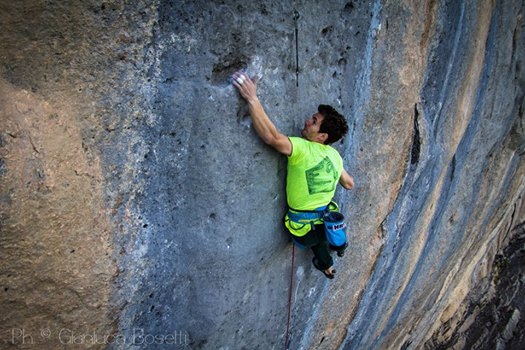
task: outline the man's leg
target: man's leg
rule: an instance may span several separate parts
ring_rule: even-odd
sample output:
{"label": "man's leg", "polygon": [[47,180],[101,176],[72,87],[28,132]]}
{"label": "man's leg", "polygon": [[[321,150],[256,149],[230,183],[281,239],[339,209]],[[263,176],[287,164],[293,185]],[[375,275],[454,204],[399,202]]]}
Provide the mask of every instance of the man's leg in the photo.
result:
{"label": "man's leg", "polygon": [[333,260],[329,252],[328,246],[327,242],[320,242],[320,243],[316,245],[311,247],[311,248],[318,263],[317,264],[320,269],[325,270],[329,269],[333,264]]}
{"label": "man's leg", "polygon": [[330,254],[328,243],[326,239],[326,235],[324,229],[324,224],[315,225],[315,229],[313,232],[317,238],[318,243],[316,245],[310,246],[314,254],[315,258],[317,258],[317,264],[320,269],[325,270],[329,269],[333,264],[333,260]]}
{"label": "man's leg", "polygon": [[304,247],[310,247],[314,254],[316,261],[317,268],[321,269],[323,271],[327,274],[333,275],[334,270],[331,268],[333,264],[333,260],[330,254],[327,241],[326,236],[324,229],[324,224],[318,224],[320,225],[315,225],[315,227],[305,235],[300,237],[296,236],[292,234],[287,230],[290,235],[295,242]]}

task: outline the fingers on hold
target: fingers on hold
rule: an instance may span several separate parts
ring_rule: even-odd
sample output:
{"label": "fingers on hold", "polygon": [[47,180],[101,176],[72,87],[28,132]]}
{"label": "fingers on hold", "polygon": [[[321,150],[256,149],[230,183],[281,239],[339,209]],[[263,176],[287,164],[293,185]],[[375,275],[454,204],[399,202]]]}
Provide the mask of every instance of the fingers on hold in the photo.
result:
{"label": "fingers on hold", "polygon": [[231,80],[233,84],[234,85],[238,88],[239,88],[243,87],[245,82],[249,81],[255,84],[259,79],[257,75],[252,78],[249,77],[245,72],[241,71],[236,71],[238,72],[233,73],[231,77]]}
{"label": "fingers on hold", "polygon": [[240,86],[240,85],[237,79],[239,78],[235,76],[232,76],[231,81],[233,85],[239,88]]}

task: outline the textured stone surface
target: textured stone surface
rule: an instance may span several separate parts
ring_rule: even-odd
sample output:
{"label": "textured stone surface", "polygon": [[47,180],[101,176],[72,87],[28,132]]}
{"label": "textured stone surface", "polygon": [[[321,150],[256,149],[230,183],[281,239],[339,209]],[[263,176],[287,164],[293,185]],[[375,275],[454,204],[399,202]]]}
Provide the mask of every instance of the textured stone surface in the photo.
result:
{"label": "textured stone surface", "polygon": [[[122,231],[118,228],[125,221],[121,216],[112,221],[123,209],[114,190],[120,188],[129,188],[133,185],[129,178],[121,178],[124,169],[135,167],[126,161],[128,149],[134,142],[132,127],[134,120],[146,118],[146,114],[133,105],[139,102],[132,96],[139,87],[128,81],[139,79],[141,64],[135,64],[136,55],[143,63],[143,41],[148,39],[141,29],[151,26],[136,5],[126,13],[126,5],[80,1],[63,2],[43,1],[0,1],[0,105],[1,203],[0,280],[2,296],[1,334],[2,348],[60,348],[69,342],[101,349],[104,338],[117,334],[118,305],[110,300],[115,292],[115,279],[119,272],[118,254],[123,252],[115,247],[115,241]],[[117,129],[123,131],[115,138]]]}
{"label": "textured stone surface", "polygon": [[491,273],[474,290],[470,291],[467,297],[468,303],[463,303],[457,313],[439,328],[424,346],[429,349],[470,349],[474,348],[485,349],[522,349],[525,344],[525,338],[523,333],[524,321],[522,314],[525,302],[522,296],[525,291],[525,251],[524,247],[525,237],[525,232],[523,224],[515,229],[506,248],[495,257]]}
{"label": "textured stone surface", "polygon": [[[76,345],[94,348],[131,349],[188,347],[196,349],[284,348],[291,272],[294,278],[290,342],[291,349],[412,349],[448,343],[450,338],[474,324],[473,318],[462,320],[476,289],[487,290],[496,254],[502,251],[525,216],[523,200],[525,135],[523,127],[524,72],[523,1],[276,1],[248,3],[237,1],[41,1],[0,2],[0,62],[2,266],[0,272],[2,299],[2,340],[11,348],[32,347],[12,337],[13,329],[24,329],[41,348],[60,348],[59,330],[68,329],[79,335],[98,334],[99,344],[80,337]],[[295,135],[320,102],[340,108],[350,124],[350,134],[337,146],[356,181],[356,190],[335,195],[348,219],[351,248],[343,259],[336,260],[337,278],[330,282],[311,266],[311,252],[295,250],[295,269],[291,271],[292,248],[280,225],[285,208],[284,183],[286,160],[261,142],[252,129],[245,104],[229,83],[229,75],[239,68],[262,75],[258,93],[269,115],[282,132]],[[524,310],[512,309],[499,337],[510,345]],[[43,328],[51,330],[49,339],[40,337]]]}

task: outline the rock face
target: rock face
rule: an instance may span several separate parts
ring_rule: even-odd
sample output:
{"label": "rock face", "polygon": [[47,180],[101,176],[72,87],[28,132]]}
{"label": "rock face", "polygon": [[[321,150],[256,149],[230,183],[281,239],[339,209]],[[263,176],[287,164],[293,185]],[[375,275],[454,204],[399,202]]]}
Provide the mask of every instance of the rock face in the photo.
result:
{"label": "rock face", "polygon": [[[189,347],[195,349],[284,348],[286,339],[290,349],[406,349],[467,346],[490,336],[503,345],[523,346],[522,305],[495,301],[490,296],[514,290],[524,276],[501,278],[501,256],[519,257],[502,249],[514,246],[525,217],[524,70],[523,1],[306,1],[216,2],[194,1],[42,1],[3,1],[0,7],[0,96],[1,256],[2,338],[6,348],[59,348],[67,344],[95,348],[126,349]],[[228,80],[238,68],[263,76],[257,91],[266,111],[281,131],[293,136],[321,102],[331,104],[345,115],[351,128],[347,137],[336,145],[357,185],[352,192],[338,191],[336,198],[348,220],[350,249],[344,258],[336,260],[337,278],[330,282],[311,266],[311,252],[296,249],[292,268],[292,247],[281,225],[286,203],[284,188],[286,160],[255,137],[246,106]],[[468,332],[477,314],[477,302],[493,306],[497,318],[483,337]]]}
{"label": "rock face", "polygon": [[471,349],[475,348],[496,349],[521,349],[525,343],[523,329],[525,320],[520,316],[525,304],[525,300],[521,297],[525,292],[525,266],[524,262],[525,256],[524,242],[525,234],[523,224],[515,229],[514,235],[506,248],[494,259],[492,272],[468,294],[466,302],[462,303],[455,316],[446,321],[425,345],[426,348],[437,349]]}

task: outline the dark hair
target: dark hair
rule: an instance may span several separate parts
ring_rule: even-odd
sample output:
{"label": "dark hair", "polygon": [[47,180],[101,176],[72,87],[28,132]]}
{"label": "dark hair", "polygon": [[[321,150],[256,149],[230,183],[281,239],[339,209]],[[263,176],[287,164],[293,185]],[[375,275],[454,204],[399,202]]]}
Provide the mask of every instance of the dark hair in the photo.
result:
{"label": "dark hair", "polygon": [[328,138],[325,143],[330,144],[335,142],[341,139],[348,131],[348,126],[346,121],[344,117],[340,114],[332,107],[328,105],[322,105],[322,104],[318,106],[318,112],[323,115],[324,118],[321,124],[319,132],[328,134]]}

